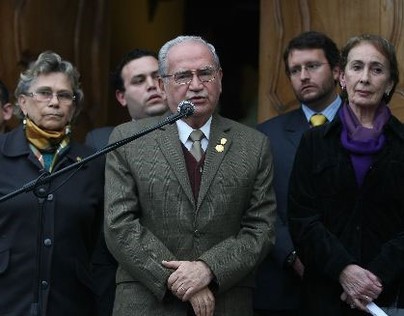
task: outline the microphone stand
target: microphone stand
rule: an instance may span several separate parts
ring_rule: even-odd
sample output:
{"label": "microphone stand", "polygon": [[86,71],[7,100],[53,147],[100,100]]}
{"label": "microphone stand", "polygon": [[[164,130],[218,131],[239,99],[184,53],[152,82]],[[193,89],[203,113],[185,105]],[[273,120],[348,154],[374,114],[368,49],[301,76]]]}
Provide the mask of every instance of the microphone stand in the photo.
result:
{"label": "microphone stand", "polygon": [[156,126],[144,129],[135,134],[131,136],[116,142],[108,145],[89,156],[68,166],[53,173],[46,173],[42,174],[36,179],[26,184],[19,189],[15,190],[10,193],[0,197],[0,203],[9,199],[23,192],[28,192],[34,190],[38,186],[42,184],[50,182],[54,178],[71,170],[75,168],[79,168],[88,162],[96,158],[120,147],[138,138],[164,126],[168,124],[172,124],[183,117],[191,116],[193,113],[192,109],[191,112],[187,109],[181,110],[180,105],[178,112],[169,116],[163,120],[159,122]]}

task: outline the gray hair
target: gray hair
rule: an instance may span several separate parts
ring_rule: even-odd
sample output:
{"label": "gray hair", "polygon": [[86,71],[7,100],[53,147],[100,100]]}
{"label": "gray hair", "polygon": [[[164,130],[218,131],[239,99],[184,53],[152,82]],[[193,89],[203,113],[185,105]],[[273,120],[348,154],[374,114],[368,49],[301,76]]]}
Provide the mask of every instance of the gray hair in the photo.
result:
{"label": "gray hair", "polygon": [[199,36],[179,36],[165,43],[161,48],[158,55],[159,65],[159,74],[162,78],[167,75],[168,67],[168,63],[167,59],[169,51],[171,48],[178,44],[186,42],[197,42],[207,46],[210,51],[212,55],[213,61],[216,67],[220,69],[220,62],[214,46]]}
{"label": "gray hair", "polygon": [[[76,68],[69,61],[63,60],[57,53],[50,51],[45,51],[38,56],[37,60],[32,63],[29,68],[20,74],[20,78],[14,93],[17,100],[20,95],[27,93],[31,86],[40,75],[54,73],[62,73],[66,75],[71,83],[75,100],[74,100],[76,107],[73,120],[80,114],[84,97],[83,92],[80,87],[80,75]],[[16,111],[18,116],[23,117],[20,107],[18,106]]]}

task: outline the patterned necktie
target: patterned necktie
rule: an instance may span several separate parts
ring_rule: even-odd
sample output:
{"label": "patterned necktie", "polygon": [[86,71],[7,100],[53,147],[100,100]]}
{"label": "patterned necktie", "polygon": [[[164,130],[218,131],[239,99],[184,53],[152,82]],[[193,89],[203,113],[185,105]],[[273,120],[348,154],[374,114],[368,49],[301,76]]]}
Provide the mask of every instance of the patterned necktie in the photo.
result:
{"label": "patterned necktie", "polygon": [[321,113],[317,113],[317,114],[312,115],[310,119],[310,123],[312,127],[318,126],[322,125],[327,122],[327,118],[322,114]]}
{"label": "patterned necktie", "polygon": [[203,154],[203,152],[201,144],[201,140],[204,136],[204,135],[202,131],[198,129],[199,130],[193,130],[191,133],[189,137],[193,143],[191,147],[190,152],[194,157],[199,162]]}

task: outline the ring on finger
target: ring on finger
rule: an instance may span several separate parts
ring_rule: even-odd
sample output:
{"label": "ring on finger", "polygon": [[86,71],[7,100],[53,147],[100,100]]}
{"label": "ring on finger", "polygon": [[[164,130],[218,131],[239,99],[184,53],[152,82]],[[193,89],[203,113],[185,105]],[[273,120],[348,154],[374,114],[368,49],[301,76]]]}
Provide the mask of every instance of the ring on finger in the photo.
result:
{"label": "ring on finger", "polygon": [[355,304],[353,303],[351,303],[350,306],[351,309],[354,309],[355,308]]}

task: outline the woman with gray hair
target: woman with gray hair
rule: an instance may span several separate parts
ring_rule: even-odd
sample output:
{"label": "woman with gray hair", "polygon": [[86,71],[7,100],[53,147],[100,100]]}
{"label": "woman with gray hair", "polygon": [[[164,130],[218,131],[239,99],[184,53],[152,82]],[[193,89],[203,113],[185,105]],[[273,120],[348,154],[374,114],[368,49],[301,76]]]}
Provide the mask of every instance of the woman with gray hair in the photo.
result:
{"label": "woman with gray hair", "polygon": [[[93,316],[95,300],[90,271],[90,259],[96,243],[102,223],[103,209],[103,162],[99,159],[47,181],[38,181],[33,190],[15,196],[0,203],[0,287],[1,291],[0,314],[15,315],[72,315]],[[80,88],[79,74],[73,65],[54,52],[46,51],[39,55],[38,59],[21,75],[15,93],[23,123],[12,131],[0,137],[0,196],[4,196],[29,183],[67,167],[93,153],[91,149],[72,140],[71,127],[81,108],[83,94]]]}

